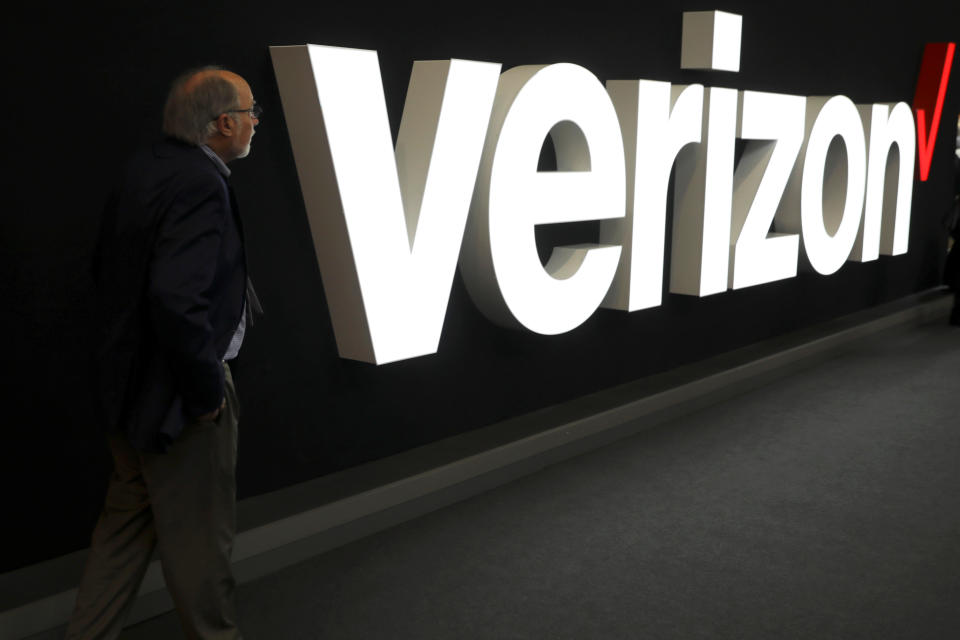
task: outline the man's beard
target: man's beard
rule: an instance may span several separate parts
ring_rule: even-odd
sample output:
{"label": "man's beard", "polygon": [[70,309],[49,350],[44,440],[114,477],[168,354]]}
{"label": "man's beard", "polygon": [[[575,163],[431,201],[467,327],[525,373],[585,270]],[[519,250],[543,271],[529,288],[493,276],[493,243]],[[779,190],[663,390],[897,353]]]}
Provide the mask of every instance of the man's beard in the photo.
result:
{"label": "man's beard", "polygon": [[249,154],[251,149],[252,139],[256,132],[252,132],[247,144],[240,154],[235,157],[240,158],[246,158]]}

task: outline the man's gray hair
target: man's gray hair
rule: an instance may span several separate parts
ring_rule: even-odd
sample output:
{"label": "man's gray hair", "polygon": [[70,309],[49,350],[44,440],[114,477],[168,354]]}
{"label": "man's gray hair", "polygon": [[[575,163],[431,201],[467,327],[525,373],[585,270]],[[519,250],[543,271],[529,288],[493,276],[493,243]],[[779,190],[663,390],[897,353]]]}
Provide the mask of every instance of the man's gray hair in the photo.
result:
{"label": "man's gray hair", "polygon": [[219,74],[212,73],[188,87],[188,83],[196,74],[211,71],[224,71],[222,67],[212,65],[187,71],[176,78],[171,86],[164,109],[162,130],[164,134],[190,144],[199,145],[204,144],[210,136],[216,133],[217,129],[215,120],[220,114],[228,112],[238,107],[239,97],[236,86]]}

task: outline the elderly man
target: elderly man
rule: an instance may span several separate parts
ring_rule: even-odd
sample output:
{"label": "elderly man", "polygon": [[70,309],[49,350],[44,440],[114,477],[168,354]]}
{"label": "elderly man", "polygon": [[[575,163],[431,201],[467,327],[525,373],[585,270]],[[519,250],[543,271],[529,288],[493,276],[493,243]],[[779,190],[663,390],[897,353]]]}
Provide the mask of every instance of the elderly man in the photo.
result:
{"label": "elderly man", "polygon": [[164,111],[163,130],[167,138],[133,156],[105,209],[94,266],[102,332],[98,353],[100,403],[115,468],[93,539],[67,638],[115,638],[120,632],[155,547],[184,630],[188,638],[238,638],[230,557],[235,529],[235,480],[237,403],[228,362],[238,354],[247,322],[248,306],[256,307],[256,300],[248,286],[242,230],[226,164],[248,154],[260,111],[244,78],[223,69],[210,66],[184,74],[173,83]]}

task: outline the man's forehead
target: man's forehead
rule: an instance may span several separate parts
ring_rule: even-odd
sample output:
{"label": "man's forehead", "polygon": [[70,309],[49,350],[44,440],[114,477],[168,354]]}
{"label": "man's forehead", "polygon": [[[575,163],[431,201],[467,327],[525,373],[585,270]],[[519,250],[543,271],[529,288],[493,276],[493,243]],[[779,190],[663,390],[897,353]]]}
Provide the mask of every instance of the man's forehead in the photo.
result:
{"label": "man's forehead", "polygon": [[253,96],[252,91],[248,83],[240,76],[236,74],[232,74],[233,78],[231,79],[237,88],[239,96],[249,96],[252,100]]}

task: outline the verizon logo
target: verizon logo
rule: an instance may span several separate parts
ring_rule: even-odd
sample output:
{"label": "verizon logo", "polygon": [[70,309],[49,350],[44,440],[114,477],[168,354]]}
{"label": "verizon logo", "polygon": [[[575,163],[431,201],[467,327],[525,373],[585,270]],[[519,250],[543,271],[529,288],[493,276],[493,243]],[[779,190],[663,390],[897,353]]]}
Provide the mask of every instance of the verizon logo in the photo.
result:
{"label": "verizon logo", "polygon": [[[492,322],[554,336],[574,329],[601,306],[630,312],[660,305],[663,286],[668,181],[676,164],[669,292],[703,296],[795,277],[800,262],[827,276],[849,261],[866,261],[907,252],[919,126],[919,178],[926,180],[955,46],[929,45],[915,99],[918,119],[905,102],[857,105],[844,96],[812,97],[638,79],[601,81],[584,67],[566,63],[516,67],[503,71],[499,63],[453,60],[414,62],[396,145],[392,143],[377,52],[315,45],[270,48],[340,356],[380,364],[436,353],[457,262],[473,301]],[[721,12],[685,13],[681,67],[736,72],[740,62],[740,16]],[[537,225],[600,220],[600,243],[556,247],[545,267],[539,260],[533,231]],[[558,171],[538,172],[538,157],[548,134],[556,151]],[[734,164],[736,138],[747,141],[743,156]]]}

